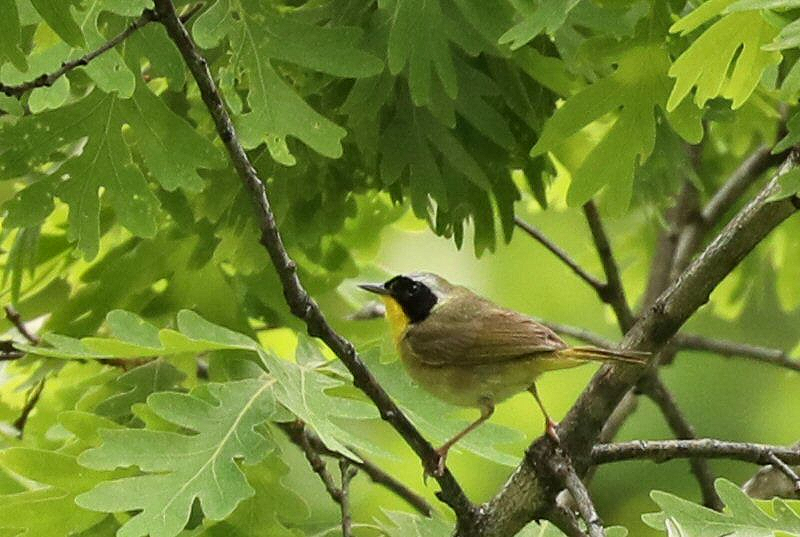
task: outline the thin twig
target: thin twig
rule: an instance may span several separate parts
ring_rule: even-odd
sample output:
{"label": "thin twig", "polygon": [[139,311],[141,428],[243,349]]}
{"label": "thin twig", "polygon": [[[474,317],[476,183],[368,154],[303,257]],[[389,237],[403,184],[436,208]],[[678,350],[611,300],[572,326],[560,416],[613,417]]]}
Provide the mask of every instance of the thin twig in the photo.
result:
{"label": "thin twig", "polygon": [[699,335],[679,333],[673,339],[674,343],[681,349],[707,351],[729,357],[744,357],[768,363],[800,372],[800,360],[792,358],[788,353],[783,350],[718,339],[714,339]]}
{"label": "thin twig", "polygon": [[17,419],[13,422],[13,426],[17,429],[19,439],[23,438],[25,428],[27,424],[29,417],[39,400],[45,384],[45,379],[40,379],[38,383],[29,390],[26,399],[25,403],[20,414]]}
{"label": "thin twig", "polygon": [[570,257],[568,253],[561,248],[536,228],[515,215],[515,225],[524,231],[557,257],[577,275],[600,294],[605,292],[605,283],[596,278],[583,269],[579,264]]}
{"label": "thin twig", "polygon": [[290,427],[299,431],[296,435],[290,434],[290,437],[296,445],[300,447],[311,468],[319,477],[332,500],[341,505],[342,497],[342,492],[336,485],[332,476],[327,469],[327,465],[320,455],[320,453],[311,445],[303,431],[305,425],[301,422],[296,422],[290,425]]}
{"label": "thin twig", "polygon": [[[10,97],[20,98],[27,92],[36,88],[50,87],[60,78],[75,68],[88,65],[91,61],[118,45],[136,31],[157,19],[156,13],[150,9],[145,9],[139,17],[132,22],[121,32],[97,48],[82,56],[73,60],[63,62],[58,69],[50,73],[44,73],[29,81],[15,85],[5,85],[0,82],[0,92]],[[181,19],[185,24],[203,5],[197,4],[181,15]]]}
{"label": "thin twig", "polygon": [[419,512],[426,516],[431,516],[434,510],[432,506],[422,497],[359,453],[351,447],[348,448],[359,456],[361,460],[353,459],[326,447],[317,435],[306,427],[298,427],[297,422],[288,423],[287,422],[275,423],[284,431],[292,442],[299,445],[301,441],[299,435],[305,436],[305,440],[317,452],[323,455],[347,461],[367,475],[374,483],[384,487],[406,501]]}
{"label": "thin twig", "polygon": [[585,523],[590,537],[605,537],[605,532],[602,522],[597,513],[590,495],[584,484],[576,473],[575,469],[567,456],[560,450],[556,452],[561,456],[554,457],[548,461],[549,467],[561,481],[566,490],[571,494],[578,512]]}
{"label": "thin twig", "polygon": [[38,345],[40,342],[40,338],[28,330],[18,311],[12,305],[8,305],[4,307],[6,318],[11,322],[21,336],[22,336],[32,345]]}
{"label": "thin twig", "polygon": [[352,523],[350,507],[349,488],[350,482],[357,472],[355,468],[351,466],[347,460],[339,459],[339,465],[341,477],[340,500],[342,537],[352,537]]}
{"label": "thin twig", "polygon": [[635,441],[596,445],[592,448],[591,457],[594,464],[604,464],[639,459],[650,459],[660,463],[678,458],[732,459],[757,464],[772,464],[773,455],[788,464],[800,464],[800,447],[788,447],[753,443],[733,442],[706,438],[690,440],[673,440]]}
{"label": "thin twig", "polygon": [[758,177],[772,165],[777,164],[775,156],[771,154],[769,147],[762,146],[746,159],[739,166],[712,197],[699,215],[687,224],[680,235],[675,253],[671,271],[673,281],[688,264],[702,242],[704,234],[718,223],[724,215],[755,181]]}
{"label": "thin twig", "polygon": [[[278,229],[265,187],[242,146],[221,95],[208,68],[208,63],[195,45],[183,24],[179,19],[171,0],[155,0],[156,11],[169,36],[176,45],[198,86],[203,100],[214,122],[217,131],[239,176],[249,191],[255,203],[261,234],[260,242],[268,252],[282,285],[286,302],[293,314],[305,322],[309,334],[322,340],[349,370],[353,377],[355,386],[362,390],[374,403],[382,417],[400,434],[426,467],[432,467],[440,459],[435,450],[381,386],[360,358],[351,342],[344,338],[331,327],[318,305],[310,296],[298,278],[296,263],[289,257]],[[441,489],[440,498],[451,507],[456,514],[459,526],[471,526],[476,510],[450,471],[446,468],[442,475],[435,477]]]}
{"label": "thin twig", "polygon": [[593,201],[589,201],[582,207],[606,276],[606,283],[601,298],[612,307],[624,334],[633,324],[635,319],[626,299],[623,285],[619,274],[619,270],[611,249],[610,242],[606,233],[596,206]]}
{"label": "thin twig", "polygon": [[[673,396],[655,372],[638,384],[641,390],[657,405],[664,416],[670,428],[678,439],[687,440],[696,438],[695,430],[678,407]],[[690,458],[690,467],[700,486],[704,505],[719,511],[724,508],[724,503],[718,495],[714,486],[714,477],[706,461],[700,458]]]}
{"label": "thin twig", "polygon": [[[784,473],[770,464],[760,468],[758,472],[743,485],[742,489],[748,496],[759,499],[770,499],[776,497],[793,499],[794,498],[800,498],[800,492],[796,488],[796,483]],[[800,451],[800,441],[791,447],[796,451]]]}
{"label": "thin twig", "polygon": [[800,494],[800,477],[794,469],[787,464],[772,451],[769,456],[771,466],[782,472],[787,477],[793,482],[795,492]]}
{"label": "thin twig", "polygon": [[60,78],[75,68],[88,65],[91,61],[119,44],[140,28],[157,19],[154,11],[147,9],[123,31],[96,49],[76,59],[63,62],[60,68],[50,73],[45,73],[29,81],[16,85],[5,85],[0,82],[0,92],[11,97],[21,98],[25,93],[36,88],[50,87]]}

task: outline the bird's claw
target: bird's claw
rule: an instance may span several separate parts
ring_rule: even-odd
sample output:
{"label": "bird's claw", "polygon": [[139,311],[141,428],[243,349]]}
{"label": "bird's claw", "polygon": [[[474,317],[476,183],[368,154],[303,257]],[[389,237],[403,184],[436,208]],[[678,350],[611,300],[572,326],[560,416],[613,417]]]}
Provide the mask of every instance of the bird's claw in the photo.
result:
{"label": "bird's claw", "polygon": [[448,451],[448,449],[438,448],[434,450],[435,454],[435,458],[426,465],[423,472],[423,481],[426,485],[428,477],[440,477],[444,475],[445,471],[445,467]]}

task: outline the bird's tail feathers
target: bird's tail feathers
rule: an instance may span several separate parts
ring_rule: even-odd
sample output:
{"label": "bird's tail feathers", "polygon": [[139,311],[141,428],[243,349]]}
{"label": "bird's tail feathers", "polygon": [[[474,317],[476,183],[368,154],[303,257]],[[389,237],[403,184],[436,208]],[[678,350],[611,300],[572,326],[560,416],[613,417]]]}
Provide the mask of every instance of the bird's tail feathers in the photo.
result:
{"label": "bird's tail feathers", "polygon": [[580,346],[567,348],[557,352],[561,357],[583,360],[588,360],[618,362],[641,365],[646,363],[650,355],[648,352],[615,350],[607,349],[591,346]]}

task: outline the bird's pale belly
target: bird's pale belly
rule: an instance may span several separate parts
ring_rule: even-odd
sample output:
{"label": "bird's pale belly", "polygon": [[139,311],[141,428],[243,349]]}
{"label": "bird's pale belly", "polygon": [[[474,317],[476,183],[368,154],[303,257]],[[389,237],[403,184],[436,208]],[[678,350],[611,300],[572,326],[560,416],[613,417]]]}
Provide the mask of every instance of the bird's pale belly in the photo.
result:
{"label": "bird's pale belly", "polygon": [[460,366],[427,366],[408,352],[401,352],[401,358],[411,378],[423,388],[444,401],[460,406],[478,407],[482,398],[497,403],[529,388],[539,374],[550,369],[564,367],[563,358],[560,363],[551,363],[550,359],[539,356],[528,360],[522,359],[495,364]]}

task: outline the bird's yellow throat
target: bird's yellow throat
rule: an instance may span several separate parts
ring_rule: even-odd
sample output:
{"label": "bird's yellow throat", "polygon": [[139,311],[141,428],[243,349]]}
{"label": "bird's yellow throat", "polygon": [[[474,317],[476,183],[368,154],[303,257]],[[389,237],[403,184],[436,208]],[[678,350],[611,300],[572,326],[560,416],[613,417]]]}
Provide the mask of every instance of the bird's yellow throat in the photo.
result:
{"label": "bird's yellow throat", "polygon": [[409,323],[409,319],[398,302],[393,297],[386,295],[380,296],[386,307],[386,317],[389,323],[391,329],[395,344],[399,345],[404,335]]}

